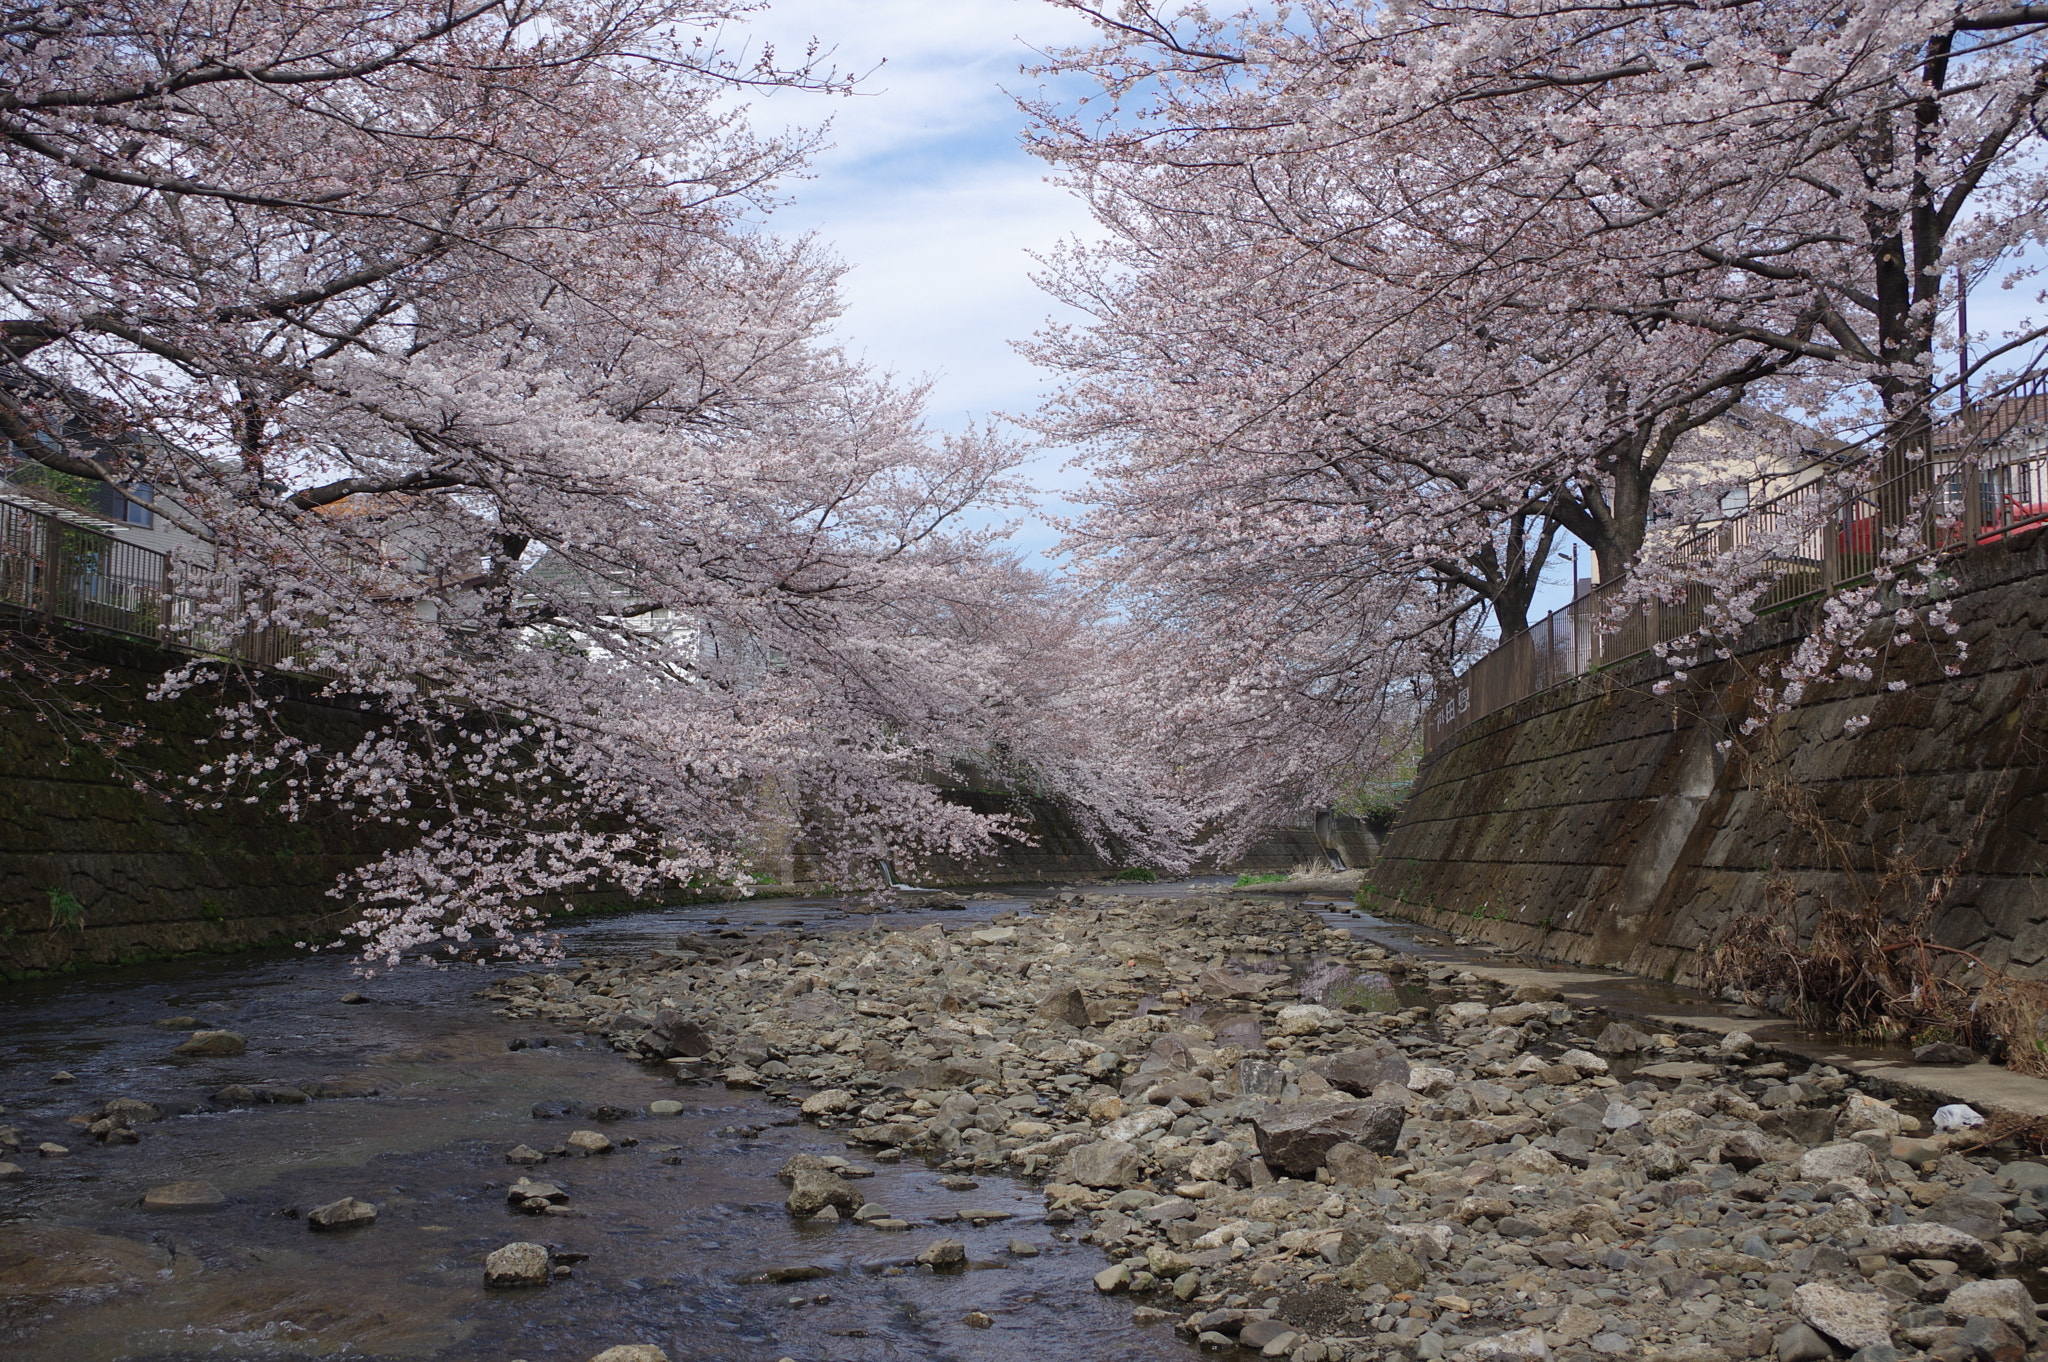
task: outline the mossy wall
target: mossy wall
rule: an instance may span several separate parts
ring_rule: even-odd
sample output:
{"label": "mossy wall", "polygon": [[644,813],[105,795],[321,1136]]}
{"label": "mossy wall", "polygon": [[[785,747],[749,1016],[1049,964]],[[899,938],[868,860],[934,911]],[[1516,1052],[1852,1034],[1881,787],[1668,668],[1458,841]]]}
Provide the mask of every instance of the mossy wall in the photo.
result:
{"label": "mossy wall", "polygon": [[[1870,682],[1818,685],[1764,737],[1741,737],[1759,673],[1787,658],[1812,622],[1808,611],[1766,617],[1733,659],[1695,670],[1660,696],[1669,670],[1648,657],[1550,690],[1473,724],[1430,755],[1391,834],[1369,890],[1385,908],[1444,930],[1570,962],[1613,966],[1683,981],[1699,980],[1714,946],[1746,912],[1788,917],[1805,933],[1825,905],[1850,906],[1868,897],[1897,916],[1939,893],[1930,923],[1933,939],[2029,977],[2048,977],[2048,581],[2048,535],[2039,533],[1953,563],[1954,618],[1969,649],[1956,677],[1943,674],[1953,655],[1917,645],[1900,650]],[[1845,733],[1845,720],[1866,714],[1872,722],[1858,735]]]}
{"label": "mossy wall", "polygon": [[[339,903],[326,895],[340,873],[364,861],[375,849],[362,834],[336,821],[291,822],[261,804],[232,804],[216,811],[172,803],[137,787],[137,772],[160,774],[173,789],[209,760],[218,692],[201,690],[172,701],[151,701],[147,693],[176,659],[147,646],[73,629],[51,634],[68,658],[52,655],[31,623],[0,620],[8,646],[78,676],[64,702],[88,696],[107,725],[136,727],[140,740],[112,761],[94,743],[67,732],[60,701],[30,679],[8,682],[0,718],[0,971],[13,974],[299,939],[339,927]],[[292,731],[325,744],[354,743],[366,726],[362,712],[285,693],[279,696],[279,721]]]}
{"label": "mossy wall", "polygon": [[[265,804],[232,803],[214,810],[168,801],[149,789],[178,789],[216,755],[218,689],[203,689],[166,702],[150,700],[149,691],[180,658],[139,643],[70,628],[45,634],[33,619],[0,616],[0,645],[73,678],[61,697],[21,673],[0,682],[0,976],[328,938],[346,921],[343,904],[328,894],[342,874],[380,853],[390,830],[356,828],[334,815],[293,822]],[[962,884],[1097,877],[1127,868],[1097,855],[1058,805],[968,786],[945,795],[980,811],[1023,811],[1033,826],[1034,842],[1013,844],[991,861],[943,867],[933,879]],[[353,706],[321,701],[274,676],[258,678],[282,728],[327,748],[354,746],[373,719]],[[136,729],[140,740],[113,759],[55,718],[84,695],[105,725]],[[1254,849],[1244,869],[1281,868],[1318,857],[1312,832],[1280,828]],[[808,888],[803,849],[770,850],[786,889]],[[577,896],[578,907],[626,906],[622,896],[597,893]]]}

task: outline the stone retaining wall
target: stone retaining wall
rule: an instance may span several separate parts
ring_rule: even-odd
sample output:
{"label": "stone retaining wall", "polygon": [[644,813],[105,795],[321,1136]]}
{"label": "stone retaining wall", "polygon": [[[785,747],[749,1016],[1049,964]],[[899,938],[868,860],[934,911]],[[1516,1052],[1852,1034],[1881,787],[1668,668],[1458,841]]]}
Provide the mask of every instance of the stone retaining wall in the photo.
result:
{"label": "stone retaining wall", "polygon": [[[1943,868],[1957,874],[1931,923],[1933,939],[2034,978],[2048,971],[2048,596],[2048,536],[2040,534],[1956,562],[1951,594],[1969,653],[1954,678],[1924,643],[1900,650],[1870,682],[1819,686],[1763,740],[1738,738],[1759,669],[1786,658],[1810,622],[1802,611],[1767,617],[1734,659],[1696,670],[1662,696],[1652,688],[1671,673],[1647,657],[1553,689],[1472,724],[1431,756],[1391,834],[1369,890],[1385,908],[1445,930],[1565,960],[1696,982],[1713,944],[1748,910],[1768,911],[1808,927],[1823,907],[1878,893],[1900,911],[1926,894]],[[1872,723],[1860,736],[1845,736],[1844,720],[1867,713]]]}

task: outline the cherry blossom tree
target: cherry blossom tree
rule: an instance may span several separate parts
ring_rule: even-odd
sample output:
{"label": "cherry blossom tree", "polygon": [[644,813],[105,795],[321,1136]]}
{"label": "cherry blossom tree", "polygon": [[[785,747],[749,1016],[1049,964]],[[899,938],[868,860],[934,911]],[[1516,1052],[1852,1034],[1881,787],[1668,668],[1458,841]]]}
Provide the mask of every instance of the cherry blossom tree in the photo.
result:
{"label": "cherry blossom tree", "polygon": [[[1105,238],[1048,258],[1047,285],[1092,322],[1042,334],[1031,352],[1068,378],[1040,425],[1089,449],[1105,500],[1079,539],[1111,578],[1141,561],[1150,592],[1169,569],[1194,593],[1221,545],[1332,546],[1289,567],[1310,582],[1354,574],[1377,583],[1368,618],[1394,620],[1410,574],[1491,608],[1504,632],[1525,618],[1532,571],[1561,527],[1592,546],[1606,577],[1631,572],[1645,592],[1711,585],[1726,629],[1746,623],[1764,575],[1815,528],[1791,520],[1713,564],[1673,555],[1681,536],[1652,533],[1654,488],[1690,483],[1695,507],[1713,507],[1730,479],[1725,450],[1696,436],[1744,402],[1821,426],[1838,465],[1828,505],[1881,487],[1889,542],[1877,592],[1919,589],[1899,574],[1929,547],[1915,537],[1931,429],[1953,398],[1937,372],[1946,280],[2010,269],[2037,233],[2043,192],[2035,130],[2048,12],[1986,4],[1576,4],[1315,0],[1285,9],[1063,2],[1095,22],[1099,42],[1052,56],[1044,74],[1093,86],[1089,100],[1032,100],[1033,144],[1092,206]],[[1414,634],[1382,627],[1387,684],[1414,671]],[[1979,367],[2005,363],[2043,334],[2027,327],[1978,352]],[[1840,600],[1862,627],[1871,600]],[[1758,447],[1757,463],[1799,451]],[[1759,447],[1795,428],[1767,425]]]}
{"label": "cherry blossom tree", "polygon": [[[1018,689],[1028,630],[949,635],[929,622],[963,600],[1022,615],[996,533],[966,528],[965,513],[1014,499],[1018,449],[986,432],[938,439],[920,425],[921,391],[869,373],[830,344],[838,267],[813,243],[769,236],[760,213],[813,144],[753,136],[732,96],[751,85],[845,90],[816,59],[735,58],[717,39],[746,7],[714,0],[272,0],[164,5],[113,1],[1,9],[0,226],[6,237],[0,419],[17,455],[79,477],[152,483],[159,511],[201,545],[183,569],[215,639],[262,630],[291,641],[279,668],[375,717],[353,750],[319,749],[277,725],[274,688],[250,680],[193,797],[275,801],[291,816],[339,816],[389,829],[391,850],[340,889],[364,910],[353,934],[382,961],[494,934],[505,944],[568,891],[740,881],[771,828],[807,836],[835,874],[858,882],[878,859],[983,853],[1006,825],[942,800],[934,783],[956,762],[975,761],[1072,803],[1085,827],[1132,858],[1177,864],[1181,820],[1140,756],[1107,772],[1085,713],[1042,692],[1088,678],[1064,663]],[[220,670],[203,658],[165,680],[172,694]]]}

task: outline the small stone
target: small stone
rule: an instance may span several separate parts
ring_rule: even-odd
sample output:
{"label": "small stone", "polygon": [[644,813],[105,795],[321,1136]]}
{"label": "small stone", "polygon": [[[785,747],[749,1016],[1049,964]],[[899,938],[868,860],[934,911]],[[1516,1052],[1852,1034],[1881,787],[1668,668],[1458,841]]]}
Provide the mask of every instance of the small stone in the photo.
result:
{"label": "small stone", "polygon": [[1120,1263],[1104,1269],[1095,1275],[1093,1280],[1096,1290],[1107,1293],[1113,1293],[1129,1288],[1133,1277],[1132,1269],[1126,1264]]}
{"label": "small stone", "polygon": [[1021,1238],[1014,1238],[1009,1241],[1006,1251],[1013,1257],[1038,1257],[1041,1251],[1037,1245]]}
{"label": "small stone", "polygon": [[507,1153],[506,1162],[516,1165],[536,1165],[545,1161],[545,1154],[524,1144],[519,1144]]}
{"label": "small stone", "polygon": [[63,1157],[69,1154],[69,1148],[54,1142],[45,1141],[38,1144],[36,1148],[39,1155],[45,1158]]}
{"label": "small stone", "polygon": [[962,1323],[968,1327],[978,1329],[990,1329],[995,1322],[992,1316],[982,1311],[972,1311],[962,1317]]}
{"label": "small stone", "polygon": [[800,1110],[807,1115],[826,1115],[843,1113],[856,1105],[854,1095],[845,1089],[830,1089],[812,1095],[803,1101]]}
{"label": "small stone", "polygon": [[224,1030],[200,1030],[173,1049],[172,1053],[180,1055],[222,1057],[243,1055],[247,1049],[246,1038],[235,1032]]}
{"label": "small stone", "polygon": [[11,1162],[0,1162],[0,1182],[20,1181],[27,1177],[26,1171],[18,1165]]}
{"label": "small stone", "polygon": [[667,1098],[649,1103],[648,1110],[650,1115],[658,1117],[667,1117],[680,1115],[685,1109],[682,1103]]}
{"label": "small stone", "polygon": [[68,1071],[59,1071],[50,1075],[48,1081],[53,1084],[65,1085],[76,1082],[76,1076]]}
{"label": "small stone", "polygon": [[614,1147],[613,1142],[603,1134],[595,1131],[579,1130],[571,1133],[564,1142],[571,1152],[586,1156],[610,1152]]}
{"label": "small stone", "polygon": [[628,1344],[613,1346],[592,1357],[588,1362],[669,1362],[667,1355],[660,1347],[652,1344]]}
{"label": "small stone", "polygon": [[158,1019],[154,1024],[158,1028],[173,1030],[182,1030],[191,1031],[199,1028],[200,1022],[196,1017],[188,1016],[176,1016]]}
{"label": "small stone", "polygon": [[964,1243],[955,1239],[942,1239],[931,1244],[916,1256],[915,1263],[941,1270],[966,1266],[967,1252]]}
{"label": "small stone", "polygon": [[544,1286],[552,1277],[548,1250],[542,1245],[529,1242],[512,1242],[492,1252],[485,1261],[485,1284],[490,1287],[515,1288]]}
{"label": "small stone", "polygon": [[175,1211],[213,1208],[223,1205],[226,1199],[223,1193],[212,1184],[198,1181],[183,1181],[164,1185],[148,1190],[143,1199],[144,1210]]}
{"label": "small stone", "polygon": [[1793,1309],[1806,1323],[1851,1351],[1877,1344],[1890,1344],[1890,1307],[1882,1296],[1852,1293],[1827,1283],[1809,1282],[1798,1287],[1793,1294]]}
{"label": "small stone", "polygon": [[368,1003],[372,1000],[360,992],[352,991],[342,995],[339,1001],[346,1005],[359,1005]]}
{"label": "small stone", "polygon": [[376,1220],[378,1212],[375,1205],[355,1198],[346,1197],[321,1206],[309,1212],[306,1218],[309,1226],[315,1229],[338,1229],[370,1224]]}

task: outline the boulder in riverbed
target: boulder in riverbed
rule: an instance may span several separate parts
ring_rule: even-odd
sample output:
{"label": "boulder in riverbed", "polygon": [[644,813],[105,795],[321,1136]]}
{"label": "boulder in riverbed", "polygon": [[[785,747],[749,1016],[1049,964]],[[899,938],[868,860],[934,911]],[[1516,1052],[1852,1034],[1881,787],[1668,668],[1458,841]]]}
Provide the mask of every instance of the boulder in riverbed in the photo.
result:
{"label": "boulder in riverbed", "polygon": [[376,1220],[378,1212],[376,1205],[351,1197],[345,1197],[339,1200],[319,1206],[307,1214],[308,1227],[323,1230],[341,1229],[371,1224]]}
{"label": "boulder in riverbed", "polygon": [[490,1287],[509,1288],[522,1288],[543,1286],[549,1281],[552,1273],[548,1250],[544,1245],[528,1242],[512,1242],[492,1252],[485,1261],[485,1284]]}
{"label": "boulder in riverbed", "polygon": [[213,1184],[197,1181],[182,1181],[151,1188],[143,1197],[143,1207],[148,1210],[175,1211],[209,1209],[225,1204],[225,1195]]}

